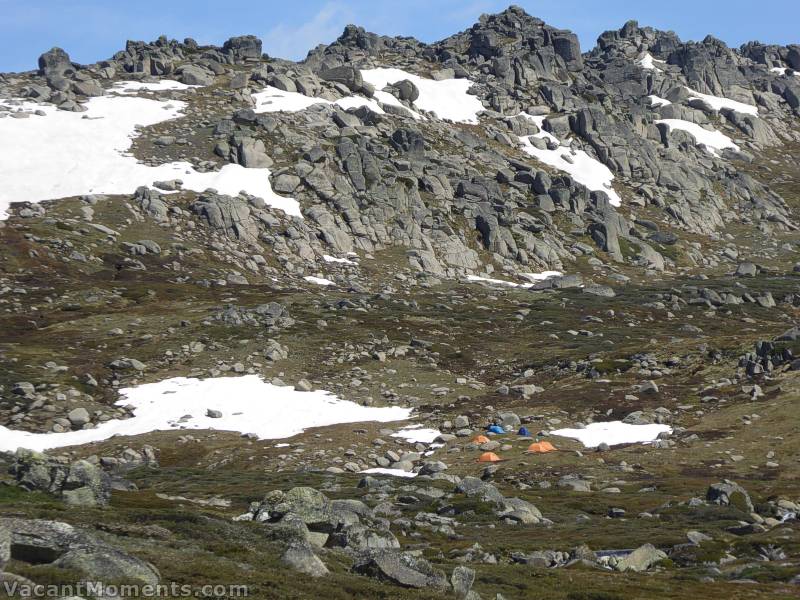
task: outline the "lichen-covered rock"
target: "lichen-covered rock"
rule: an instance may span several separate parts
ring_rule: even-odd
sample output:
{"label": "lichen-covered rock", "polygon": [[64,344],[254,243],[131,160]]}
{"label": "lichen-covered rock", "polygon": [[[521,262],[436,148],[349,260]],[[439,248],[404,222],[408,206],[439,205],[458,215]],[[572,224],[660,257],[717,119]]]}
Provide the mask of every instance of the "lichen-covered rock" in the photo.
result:
{"label": "lichen-covered rock", "polygon": [[751,514],[754,510],[754,505],[747,491],[740,485],[732,481],[725,480],[722,482],[713,484],[708,488],[706,496],[707,501],[713,504],[717,504],[723,506],[730,506]]}

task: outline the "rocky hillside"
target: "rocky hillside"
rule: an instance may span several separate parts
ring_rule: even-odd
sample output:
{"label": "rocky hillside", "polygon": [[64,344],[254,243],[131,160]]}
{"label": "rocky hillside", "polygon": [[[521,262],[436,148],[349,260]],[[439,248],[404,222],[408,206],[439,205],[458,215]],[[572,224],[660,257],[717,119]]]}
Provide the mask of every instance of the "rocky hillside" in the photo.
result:
{"label": "rocky hillside", "polygon": [[[514,6],[436,44],[379,36],[354,25],[298,63],[268,57],[255,36],[232,37],[221,48],[161,38],[151,43],[131,41],[110,59],[82,66],[57,47],[44,54],[31,72],[0,74],[0,500],[0,579],[20,585],[90,582],[186,585],[207,597],[235,597],[238,585],[257,598],[555,598],[593,600],[727,596],[733,598],[796,598],[800,572],[800,441],[797,436],[800,179],[800,48],[749,43],[734,50],[712,36],[696,43],[633,22],[603,34],[587,53],[570,31],[558,30]],[[77,589],[61,596],[112,597],[124,594]]]}

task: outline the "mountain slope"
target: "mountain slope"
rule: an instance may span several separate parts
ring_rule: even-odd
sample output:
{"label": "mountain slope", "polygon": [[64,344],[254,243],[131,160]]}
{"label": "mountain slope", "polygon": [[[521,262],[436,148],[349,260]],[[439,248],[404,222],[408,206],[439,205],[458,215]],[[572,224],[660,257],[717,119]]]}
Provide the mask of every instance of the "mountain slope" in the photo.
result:
{"label": "mountain slope", "polygon": [[[800,49],[751,43],[735,50],[710,37],[695,43],[633,22],[601,35],[595,48],[583,53],[576,37],[512,7],[436,44],[376,35],[354,25],[298,63],[263,56],[260,39],[242,35],[217,48],[186,41],[130,42],[109,60],[79,66],[58,48],[40,56],[38,71],[0,74],[0,442],[7,475],[0,496],[0,568],[36,581],[127,580],[250,586],[253,597],[433,597],[672,598],[688,594],[792,598],[797,586],[799,450],[796,428],[799,189]],[[73,554],[90,548],[93,556],[127,555],[109,569]],[[49,550],[35,559],[20,549],[32,530]],[[77,537],[49,529],[42,518],[72,523]],[[540,439],[556,445],[557,453],[527,452]],[[14,452],[20,442],[49,453]]]}

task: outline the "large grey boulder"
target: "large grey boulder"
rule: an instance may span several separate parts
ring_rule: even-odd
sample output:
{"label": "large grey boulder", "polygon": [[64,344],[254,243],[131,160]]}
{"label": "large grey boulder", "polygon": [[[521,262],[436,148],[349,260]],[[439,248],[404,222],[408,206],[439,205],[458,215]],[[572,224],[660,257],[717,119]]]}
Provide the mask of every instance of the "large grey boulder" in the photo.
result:
{"label": "large grey boulder", "polygon": [[436,569],[425,559],[410,554],[387,550],[368,551],[357,559],[353,567],[354,572],[409,588],[433,588],[446,591],[450,586],[444,573]]}
{"label": "large grey boulder", "polygon": [[190,206],[193,212],[205,218],[209,226],[228,238],[249,241],[255,241],[258,234],[258,228],[255,222],[251,217],[251,210],[249,204],[244,199],[207,193],[203,195]]}
{"label": "large grey boulder", "polygon": [[107,582],[121,581],[137,584],[155,586],[160,582],[160,574],[154,566],[137,558],[110,547],[102,547],[100,548],[77,548],[69,551],[54,562],[52,566],[79,571],[91,579]]}
{"label": "large grey boulder", "polygon": [[708,488],[706,496],[707,501],[713,504],[724,506],[731,506],[740,510],[750,513],[754,512],[754,505],[747,491],[741,485],[729,480],[725,480],[722,482],[713,484]]}
{"label": "large grey boulder", "polygon": [[40,56],[38,60],[39,73],[47,77],[62,76],[75,72],[69,56],[64,50],[58,47],[54,47]]}
{"label": "large grey boulder", "polygon": [[[36,565],[47,564],[60,568],[81,572],[89,579],[111,583],[123,582],[144,585],[157,585],[161,576],[153,565],[126,553],[66,523],[54,521],[15,519],[0,519],[0,557],[5,556],[18,561]],[[4,531],[8,542],[10,536],[10,551],[4,551],[3,540]]]}
{"label": "large grey boulder", "polygon": [[267,168],[274,164],[272,160],[267,154],[264,142],[261,140],[248,137],[239,138],[237,146],[239,164],[247,168]]}
{"label": "large grey boulder", "polygon": [[741,277],[755,277],[758,272],[758,267],[753,263],[749,262],[745,262],[739,264],[735,273],[736,276]]}
{"label": "large grey boulder", "polygon": [[79,407],[74,409],[68,413],[67,417],[73,426],[74,427],[79,429],[90,422],[91,418],[86,408],[82,407]]}
{"label": "large grey boulder", "polygon": [[662,551],[656,548],[651,544],[648,543],[636,549],[629,555],[619,560],[615,568],[622,572],[630,571],[637,572],[642,572],[647,570],[660,561],[666,559],[667,555]]}
{"label": "large grey boulder", "polygon": [[280,520],[290,514],[301,521],[311,530],[331,532],[335,529],[335,525],[330,500],[323,494],[312,487],[296,487],[284,493],[278,490],[268,493],[261,505],[260,510],[269,514],[270,520]]}
{"label": "large grey boulder", "polygon": [[301,543],[292,543],[287,548],[280,559],[291,568],[301,573],[315,578],[327,575],[329,572],[325,565],[314,553],[310,545]]}
{"label": "large grey boulder", "polygon": [[224,44],[222,49],[223,53],[231,57],[235,63],[261,60],[262,54],[262,41],[257,37],[253,35],[246,35],[229,38]]}
{"label": "large grey boulder", "polygon": [[400,543],[392,533],[388,530],[382,531],[375,530],[360,524],[355,524],[346,527],[340,532],[333,534],[328,545],[343,547],[358,552],[373,549],[400,549]]}
{"label": "large grey boulder", "polygon": [[89,97],[104,96],[105,90],[100,84],[93,80],[87,80],[85,81],[76,81],[72,86],[74,92],[79,95]]}
{"label": "large grey boulder", "polygon": [[464,600],[468,598],[475,579],[475,571],[465,566],[457,566],[453,571],[451,578],[451,583],[457,599]]}
{"label": "large grey boulder", "polygon": [[464,477],[458,484],[456,488],[456,492],[464,494],[468,497],[472,497],[477,498],[485,502],[489,502],[502,503],[505,499],[501,492],[493,485],[475,477]]}
{"label": "large grey boulder", "polygon": [[91,544],[91,538],[68,524],[55,521],[15,519],[0,519],[0,529],[4,529],[10,533],[11,539],[10,557],[16,560],[34,564],[52,563],[70,550],[71,547],[82,545],[86,546]]}
{"label": "large grey boulder", "polygon": [[214,74],[196,65],[188,65],[183,67],[180,76],[180,81],[185,84],[189,85],[206,86],[212,85],[214,81]]}
{"label": "large grey boulder", "polygon": [[340,66],[322,70],[319,74],[321,79],[328,81],[339,83],[344,85],[352,91],[361,91],[364,86],[363,78],[359,69],[349,66]]}
{"label": "large grey boulder", "polygon": [[411,80],[406,79],[393,83],[392,86],[397,91],[397,95],[400,100],[413,103],[419,98],[420,92],[416,85]]}

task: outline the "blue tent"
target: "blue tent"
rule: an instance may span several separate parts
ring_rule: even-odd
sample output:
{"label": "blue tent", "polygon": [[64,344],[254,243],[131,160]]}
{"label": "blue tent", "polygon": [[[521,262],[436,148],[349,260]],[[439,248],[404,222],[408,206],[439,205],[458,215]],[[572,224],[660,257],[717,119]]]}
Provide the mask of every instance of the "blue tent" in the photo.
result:
{"label": "blue tent", "polygon": [[491,425],[493,426],[488,427],[488,432],[498,434],[504,434],[505,432],[500,426],[496,425]]}
{"label": "blue tent", "polygon": [[527,437],[531,437],[529,430],[525,427],[524,426],[519,429],[518,434],[520,436]]}

